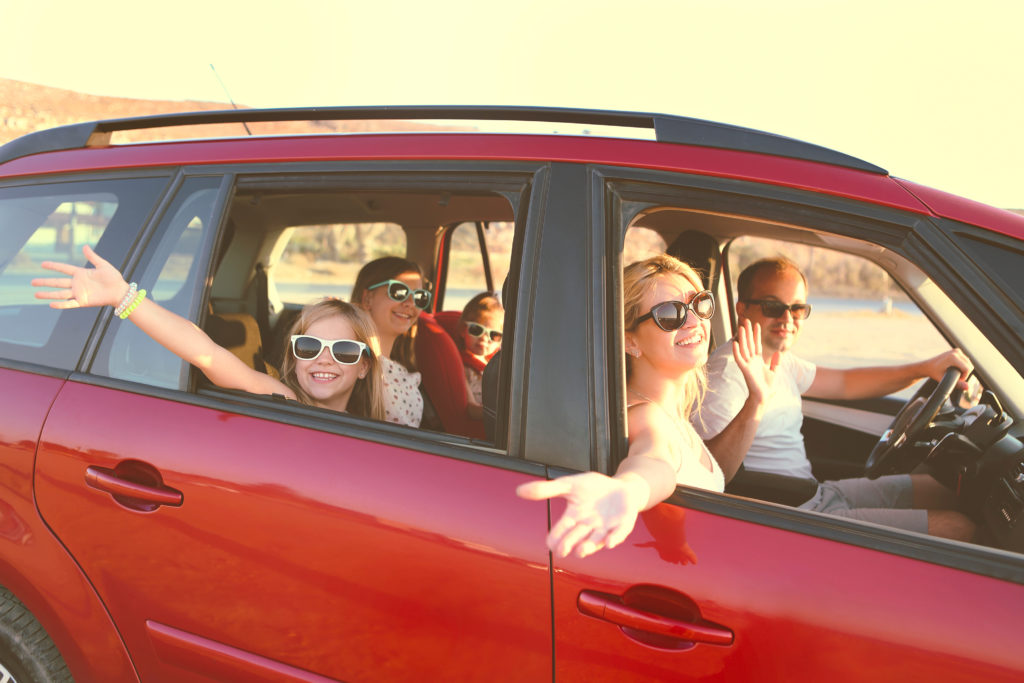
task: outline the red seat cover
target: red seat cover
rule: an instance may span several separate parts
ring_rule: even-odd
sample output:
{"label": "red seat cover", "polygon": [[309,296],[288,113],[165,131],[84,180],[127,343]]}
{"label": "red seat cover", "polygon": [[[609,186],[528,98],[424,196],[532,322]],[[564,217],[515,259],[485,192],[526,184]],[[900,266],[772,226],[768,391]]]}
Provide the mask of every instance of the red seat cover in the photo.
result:
{"label": "red seat cover", "polygon": [[417,328],[415,349],[418,368],[422,376],[422,385],[435,409],[445,431],[472,438],[485,439],[483,421],[470,419],[467,413],[468,398],[464,371],[460,353],[454,341],[454,332],[457,327],[459,312],[446,311],[433,315],[421,312]]}

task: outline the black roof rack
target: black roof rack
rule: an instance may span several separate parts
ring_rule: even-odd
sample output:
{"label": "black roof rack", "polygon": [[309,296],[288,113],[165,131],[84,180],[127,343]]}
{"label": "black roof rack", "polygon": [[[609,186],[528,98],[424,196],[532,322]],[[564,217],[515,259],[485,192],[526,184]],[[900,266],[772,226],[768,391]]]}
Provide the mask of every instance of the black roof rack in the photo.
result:
{"label": "black roof rack", "polygon": [[382,107],[341,107],[227,110],[169,114],[78,123],[30,133],[0,146],[0,163],[38,153],[109,145],[112,132],[192,125],[281,121],[324,120],[495,120],[552,122],[654,129],[657,141],[768,154],[818,162],[886,175],[887,171],[875,165],[833,150],[797,140],[752,129],[691,118],[656,114],[562,108],[525,107],[433,106],[386,106]]}

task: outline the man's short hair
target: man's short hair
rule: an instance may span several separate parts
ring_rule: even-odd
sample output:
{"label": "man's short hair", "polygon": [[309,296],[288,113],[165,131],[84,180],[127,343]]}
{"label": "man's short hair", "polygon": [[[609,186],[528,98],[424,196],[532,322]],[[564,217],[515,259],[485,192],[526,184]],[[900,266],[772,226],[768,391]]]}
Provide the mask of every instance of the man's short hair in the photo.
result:
{"label": "man's short hair", "polygon": [[761,259],[748,266],[740,273],[737,284],[738,301],[742,302],[748,300],[751,295],[755,278],[763,271],[767,271],[774,275],[778,275],[790,269],[800,275],[804,283],[805,289],[807,288],[807,279],[795,262],[785,257],[780,256]]}

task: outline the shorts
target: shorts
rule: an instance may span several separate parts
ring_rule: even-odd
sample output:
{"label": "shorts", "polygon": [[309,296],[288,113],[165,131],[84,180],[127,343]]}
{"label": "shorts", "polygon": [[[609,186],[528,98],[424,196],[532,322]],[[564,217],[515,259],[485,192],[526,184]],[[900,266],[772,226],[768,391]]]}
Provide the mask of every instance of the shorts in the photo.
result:
{"label": "shorts", "polygon": [[823,482],[812,498],[798,507],[802,509],[869,522],[881,525],[927,534],[928,526],[927,510],[912,508],[913,493],[910,475],[903,474],[880,477],[874,480],[863,478],[855,478]]}

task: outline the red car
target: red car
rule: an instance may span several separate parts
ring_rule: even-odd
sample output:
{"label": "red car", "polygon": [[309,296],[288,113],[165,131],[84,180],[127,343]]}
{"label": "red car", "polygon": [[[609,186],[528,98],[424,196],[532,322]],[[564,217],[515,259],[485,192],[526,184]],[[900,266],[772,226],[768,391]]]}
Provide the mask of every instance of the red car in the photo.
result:
{"label": "red car", "polygon": [[[31,134],[0,150],[0,680],[147,681],[612,680],[1021,681],[1024,661],[1017,649],[1024,613],[1024,218],[891,177],[877,166],[833,151],[752,130],[662,115],[551,109],[391,108],[209,112],[87,123]],[[932,403],[899,397],[853,403],[805,401],[805,440],[819,479],[863,474],[868,454],[905,403],[916,420],[907,440],[888,439],[884,471],[908,471],[924,462],[955,475],[963,506],[982,530],[977,543],[959,543],[801,510],[786,504],[787,481],[737,477],[724,495],[681,487],[670,500],[643,514],[625,544],[584,559],[552,559],[543,539],[564,506],[517,499],[517,484],[578,471],[612,472],[626,451],[621,276],[623,263],[664,249],[702,268],[718,300],[713,344],[732,336],[734,281],[741,264],[762,252],[790,252],[809,266],[817,329],[841,331],[812,350],[822,362],[856,364],[924,354],[928,345],[961,347],[977,367],[971,393],[945,402],[945,387],[922,386]],[[283,352],[283,333],[301,305],[324,295],[346,297],[360,264],[384,253],[419,262],[433,282],[433,302],[418,324],[417,349],[428,413],[420,430],[218,387],[105,307],[55,311],[32,297],[43,259],[80,263],[87,243],[166,307],[190,319],[256,368],[272,373]],[[500,134],[472,131],[228,138],[113,144],[116,134],[189,124],[303,120],[410,119],[534,122],[581,127],[580,134]],[[504,286],[506,317],[490,423],[469,421],[452,325],[470,295]]]}

